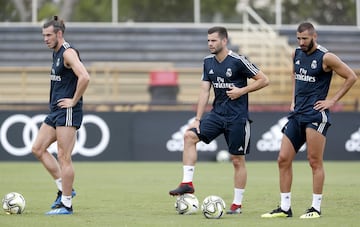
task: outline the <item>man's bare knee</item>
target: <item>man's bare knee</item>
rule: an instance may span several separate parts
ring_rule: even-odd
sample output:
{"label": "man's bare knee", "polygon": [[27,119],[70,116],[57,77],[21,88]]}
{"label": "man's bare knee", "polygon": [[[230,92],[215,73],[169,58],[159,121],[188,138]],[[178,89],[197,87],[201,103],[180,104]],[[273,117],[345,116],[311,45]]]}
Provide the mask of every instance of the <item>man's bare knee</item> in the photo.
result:
{"label": "man's bare knee", "polygon": [[188,142],[197,142],[199,139],[197,135],[192,131],[191,130],[187,130],[184,135],[184,140]]}
{"label": "man's bare knee", "polygon": [[43,153],[42,149],[39,147],[35,145],[31,148],[33,149],[31,150],[33,155],[37,158],[40,159]]}

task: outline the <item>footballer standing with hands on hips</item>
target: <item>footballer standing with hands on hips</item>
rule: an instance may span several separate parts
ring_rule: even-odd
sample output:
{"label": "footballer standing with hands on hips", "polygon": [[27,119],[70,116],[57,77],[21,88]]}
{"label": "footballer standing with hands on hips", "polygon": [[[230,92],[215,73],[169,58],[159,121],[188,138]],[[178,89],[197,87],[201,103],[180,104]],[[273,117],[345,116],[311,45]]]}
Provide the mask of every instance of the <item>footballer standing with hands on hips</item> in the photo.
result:
{"label": "footballer standing with hands on hips", "polygon": [[[317,34],[313,25],[307,21],[299,25],[296,33],[299,46],[293,53],[293,98],[287,123],[282,130],[283,136],[277,162],[280,176],[280,207],[260,216],[263,218],[293,217],[293,213],[291,207],[291,188],[293,175],[292,168],[292,163],[297,153],[304,143],[306,143],[307,149],[307,158],[312,171],[312,203],[310,208],[305,211],[299,218],[304,219],[321,218],[321,206],[325,176],[323,161],[323,156],[325,148],[327,130],[330,126],[330,114],[329,109],[335,105],[348,91],[352,87],[356,81],[357,77],[353,70],[335,55],[317,43]],[[328,93],[333,72],[334,72],[345,80],[342,85],[332,96],[328,96]]]}
{"label": "footballer standing with hands on hips", "polygon": [[[82,107],[83,103],[83,96],[90,80],[89,74],[80,59],[79,53],[70,43],[66,42],[64,38],[65,26],[64,22],[54,15],[54,19],[47,22],[43,25],[42,33],[44,42],[49,48],[53,50],[53,62],[50,77],[50,99],[49,103],[50,111],[41,126],[32,148],[33,154],[43,165],[53,178],[58,188],[58,194],[47,215],[67,215],[73,213],[72,202],[72,197],[76,195],[73,189],[73,184],[75,175],[71,157],[74,147],[76,139],[76,132],[81,126],[83,115]],[[57,159],[46,150],[55,140],[57,143]]]}

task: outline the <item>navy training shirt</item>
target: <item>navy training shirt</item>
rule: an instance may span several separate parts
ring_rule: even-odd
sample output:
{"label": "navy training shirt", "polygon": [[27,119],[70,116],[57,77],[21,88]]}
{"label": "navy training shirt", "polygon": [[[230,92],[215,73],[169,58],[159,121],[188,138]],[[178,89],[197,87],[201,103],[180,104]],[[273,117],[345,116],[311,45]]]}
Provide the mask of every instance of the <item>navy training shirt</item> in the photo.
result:
{"label": "navy training shirt", "polygon": [[[77,84],[78,79],[73,70],[65,67],[64,62],[63,54],[66,49],[73,48],[77,53],[79,52],[68,43],[64,42],[60,49],[56,52],[53,52],[53,62],[51,70],[50,79],[51,80],[50,87],[50,98],[49,102],[50,110],[53,111],[61,108],[57,106],[58,100],[64,98],[72,98],[76,90]],[[82,105],[82,97],[74,108],[78,107]]]}
{"label": "navy training shirt", "polygon": [[212,112],[213,111],[229,119],[233,119],[239,117],[246,119],[248,119],[248,94],[243,95],[237,99],[232,100],[227,96],[226,91],[232,86],[239,87],[239,88],[247,86],[247,79],[256,75],[260,70],[245,57],[246,56],[239,55],[231,51],[228,54],[222,62],[218,62],[214,55],[210,55],[204,58],[203,71],[202,80],[211,82],[215,95]]}
{"label": "navy training shirt", "polygon": [[299,48],[295,49],[295,55],[293,61],[294,66],[295,86],[295,102],[294,113],[299,113],[311,116],[311,115],[318,114],[320,113],[318,111],[313,109],[315,103],[319,100],[325,100],[327,96],[333,72],[332,71],[326,72],[323,69],[323,56],[328,50],[322,46],[318,45],[317,49],[312,53],[308,55]]}

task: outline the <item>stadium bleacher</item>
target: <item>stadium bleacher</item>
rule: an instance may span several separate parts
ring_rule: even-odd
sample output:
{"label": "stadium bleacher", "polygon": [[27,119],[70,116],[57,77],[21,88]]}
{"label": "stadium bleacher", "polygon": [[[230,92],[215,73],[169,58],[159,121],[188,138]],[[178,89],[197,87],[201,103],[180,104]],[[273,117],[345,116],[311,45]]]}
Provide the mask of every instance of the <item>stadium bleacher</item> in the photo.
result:
{"label": "stadium bleacher", "polygon": [[[343,28],[340,27],[336,28],[318,29],[317,31],[318,37],[317,42],[326,48],[330,51],[336,54],[353,69],[360,69],[360,29],[356,28]],[[278,31],[279,35],[288,37],[289,46],[290,45],[294,47],[297,46],[296,33],[296,28],[294,29],[281,29]]]}
{"label": "stadium bleacher", "polygon": [[[148,61],[173,62],[176,67],[198,67],[202,62],[203,57],[208,54],[206,39],[206,28],[202,27],[140,27],[110,26],[68,26],[65,33],[66,39],[72,42],[81,52],[81,56],[85,64],[101,61],[138,61],[143,62]],[[48,66],[51,59],[51,53],[42,42],[41,27],[32,25],[27,26],[1,26],[0,29],[0,66]],[[357,69],[360,68],[360,30],[355,28],[344,30],[324,29],[318,30],[318,42],[339,56],[352,67]],[[296,46],[296,36],[294,28],[278,29],[279,36],[288,40],[288,44],[292,47]],[[229,48],[236,50],[240,48],[233,45]]]}
{"label": "stadium bleacher", "polygon": [[[167,61],[174,62],[176,66],[197,66],[202,63],[202,58],[208,54],[206,30],[201,28],[187,28],[135,27],[107,26],[85,27],[77,27],[69,26],[65,32],[65,38],[76,46],[80,51],[82,59],[85,64],[101,61],[137,61],[141,62],[150,61]],[[2,54],[0,56],[0,66],[46,66],[50,64],[51,53],[42,41],[41,29],[37,26],[28,26],[18,27],[0,27],[0,50]]]}
{"label": "stadium bleacher", "polygon": [[[178,103],[195,103],[197,99],[203,57],[209,54],[207,46],[207,28],[194,26],[186,27],[117,26],[113,25],[101,26],[67,26],[65,38],[73,43],[80,51],[81,57],[91,74],[92,80],[88,93],[88,103],[102,103],[110,101],[114,103],[149,103],[151,98],[149,92],[149,76],[151,70],[175,70],[179,72],[179,86]],[[48,94],[47,80],[37,84],[47,73],[51,64],[51,52],[42,41],[41,28],[33,25],[25,26],[0,26],[0,103],[35,103],[44,102]],[[245,33],[240,30],[229,29],[230,41],[230,49],[249,56],[270,77],[271,85],[260,93],[253,93],[250,101],[255,104],[288,104],[291,93],[290,75],[291,71],[291,62],[287,59],[289,48],[293,49],[296,45],[295,28],[290,29],[279,29],[277,37],[268,38],[266,33]],[[319,30],[319,42],[341,58],[359,73],[360,65],[360,30],[353,29],[340,31],[328,30]],[[360,87],[358,82],[355,88],[351,91],[349,96],[344,97],[344,103],[353,109],[354,103],[359,103]],[[335,80],[335,88],[342,81]],[[16,92],[20,84],[21,92]],[[283,49],[285,53],[275,52]],[[279,63],[279,58],[286,59]],[[274,40],[280,40],[280,44]]]}

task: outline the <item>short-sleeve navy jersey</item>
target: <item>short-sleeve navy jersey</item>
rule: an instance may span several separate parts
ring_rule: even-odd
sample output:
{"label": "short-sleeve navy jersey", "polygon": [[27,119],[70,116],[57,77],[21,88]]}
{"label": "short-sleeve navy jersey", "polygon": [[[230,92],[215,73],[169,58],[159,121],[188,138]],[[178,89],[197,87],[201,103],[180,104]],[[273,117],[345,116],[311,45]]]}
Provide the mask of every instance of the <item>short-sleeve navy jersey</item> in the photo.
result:
{"label": "short-sleeve navy jersey", "polygon": [[[76,90],[77,84],[78,79],[73,70],[65,67],[64,62],[63,54],[66,49],[73,48],[78,54],[78,51],[69,44],[70,43],[65,42],[58,51],[53,53],[53,62],[50,77],[51,82],[50,86],[50,100],[49,104],[52,111],[59,109],[57,105],[59,99],[66,98],[72,98]],[[82,97],[78,103],[73,108],[82,107]]]}
{"label": "short-sleeve navy jersey", "polygon": [[204,58],[203,71],[202,80],[211,82],[215,96],[213,103],[213,111],[230,119],[240,117],[248,120],[248,93],[232,101],[227,95],[226,92],[232,86],[239,87],[239,88],[247,86],[247,79],[256,75],[260,70],[244,56],[239,55],[229,51],[228,55],[222,62],[218,62],[214,55],[210,55]]}
{"label": "short-sleeve navy jersey", "polygon": [[319,45],[315,51],[309,55],[308,55],[299,48],[295,49],[295,55],[293,61],[294,66],[295,86],[295,102],[294,113],[298,113],[310,116],[315,115],[320,113],[318,111],[313,109],[315,103],[319,100],[325,100],[328,93],[329,88],[332,76],[332,71],[326,72],[323,69],[323,56],[328,50],[323,47]]}

